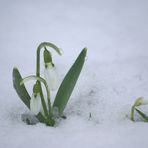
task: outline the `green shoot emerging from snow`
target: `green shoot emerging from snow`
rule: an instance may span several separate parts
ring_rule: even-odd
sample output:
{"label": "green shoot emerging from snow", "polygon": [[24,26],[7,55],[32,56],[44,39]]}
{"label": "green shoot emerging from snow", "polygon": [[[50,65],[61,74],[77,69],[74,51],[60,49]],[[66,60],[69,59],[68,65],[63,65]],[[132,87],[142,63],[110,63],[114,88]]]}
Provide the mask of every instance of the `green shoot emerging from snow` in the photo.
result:
{"label": "green shoot emerging from snow", "polygon": [[[55,65],[53,61],[51,53],[48,49],[49,48],[50,48],[54,49],[57,53],[57,54],[61,55],[60,49],[58,47],[51,43],[47,42],[44,42],[39,45],[37,49],[36,68],[36,75],[33,75],[22,78],[18,69],[16,68],[13,69],[13,85],[19,97],[35,116],[38,120],[38,121],[50,126],[54,126],[57,118],[64,118],[66,117],[62,114],[66,106],[74,88],[79,76],[85,60],[87,49],[85,48],[83,49],[74,63],[66,75],[61,84],[58,90],[55,98],[53,103],[51,103],[50,93],[57,88],[57,74],[55,70]],[[41,49],[44,49],[43,55],[45,71],[44,69],[44,77],[41,76],[40,71],[40,53]],[[24,83],[31,80],[35,80],[35,83],[33,87],[32,95],[30,96],[26,88]],[[42,85],[43,84],[44,86],[46,91],[47,97],[47,99],[45,99],[45,95],[43,94]]]}
{"label": "green shoot emerging from snow", "polygon": [[148,104],[148,100],[147,100],[142,97],[138,97],[140,98],[137,98],[134,104],[131,109],[131,120],[134,121],[134,113],[135,111],[141,116],[144,121],[148,122],[148,118],[143,112],[136,108],[142,105],[147,105]]}

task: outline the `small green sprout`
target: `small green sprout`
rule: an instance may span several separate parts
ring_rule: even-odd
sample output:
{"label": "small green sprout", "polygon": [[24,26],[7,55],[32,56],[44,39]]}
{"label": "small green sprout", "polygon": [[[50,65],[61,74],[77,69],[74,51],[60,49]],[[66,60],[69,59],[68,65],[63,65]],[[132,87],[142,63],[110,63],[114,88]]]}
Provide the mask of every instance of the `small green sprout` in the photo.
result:
{"label": "small green sprout", "polygon": [[[22,78],[22,77],[18,69],[16,68],[13,69],[13,85],[18,95],[23,102],[30,110],[35,116],[38,120],[40,122],[44,123],[49,126],[54,126],[57,118],[61,118],[66,119],[66,117],[63,113],[64,110],[66,106],[74,88],[80,74],[82,68],[84,64],[87,51],[86,47],[83,49],[74,63],[66,75],[61,84],[58,90],[55,98],[53,103],[51,103],[50,93],[57,88],[57,75],[54,62],[53,61],[51,53],[48,49],[49,47],[53,49],[57,52],[57,54],[61,55],[61,52],[59,48],[53,44],[48,42],[44,42],[39,45],[37,49],[36,70],[36,75],[26,76],[28,77]],[[41,49],[44,49],[43,55],[44,61],[44,65],[45,69],[43,78],[40,74],[40,53]],[[35,80],[35,83],[33,87],[32,95],[31,98],[26,88],[24,83],[31,80]],[[42,89],[42,84],[44,85],[47,95],[47,99],[45,99]],[[31,124],[31,123],[28,117],[26,119],[26,123]]]}
{"label": "small green sprout", "polygon": [[147,100],[142,97],[138,97],[140,98],[137,98],[134,104],[131,109],[131,120],[134,121],[134,112],[136,111],[144,120],[144,121],[148,122],[148,118],[143,112],[136,108],[142,105],[147,105],[148,104],[148,100]]}

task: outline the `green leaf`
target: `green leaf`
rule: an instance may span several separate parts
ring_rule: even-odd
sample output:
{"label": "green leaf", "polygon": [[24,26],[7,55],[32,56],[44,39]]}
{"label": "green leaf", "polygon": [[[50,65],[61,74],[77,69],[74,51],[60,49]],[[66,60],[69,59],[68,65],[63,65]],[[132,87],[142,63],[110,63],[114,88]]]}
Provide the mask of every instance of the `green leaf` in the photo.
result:
{"label": "green leaf", "polygon": [[29,109],[30,107],[30,101],[31,99],[24,85],[25,84],[21,85],[20,84],[21,80],[22,82],[22,78],[20,74],[18,69],[16,68],[14,68],[13,71],[13,85],[17,93],[20,98]]}
{"label": "green leaf", "polygon": [[148,122],[148,118],[144,113],[139,110],[135,108],[135,109],[143,119],[147,122]]}
{"label": "green leaf", "polygon": [[82,68],[84,64],[85,59],[87,50],[88,49],[84,48],[79,55],[75,62],[70,69],[66,75],[63,81],[60,86],[55,99],[53,104],[53,108],[57,108],[58,110],[59,116],[62,116],[63,114],[63,110],[64,110],[71,95],[76,83]]}

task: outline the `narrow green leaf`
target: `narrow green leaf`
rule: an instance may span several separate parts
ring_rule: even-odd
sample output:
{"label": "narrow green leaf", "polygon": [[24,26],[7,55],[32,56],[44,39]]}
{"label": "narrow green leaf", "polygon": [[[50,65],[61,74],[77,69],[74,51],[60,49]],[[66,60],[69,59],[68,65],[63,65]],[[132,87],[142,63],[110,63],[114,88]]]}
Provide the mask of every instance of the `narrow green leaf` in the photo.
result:
{"label": "narrow green leaf", "polygon": [[13,71],[13,86],[15,89],[17,93],[20,98],[29,109],[30,107],[30,100],[31,98],[28,93],[23,83],[23,85],[20,85],[20,83],[22,80],[22,78],[20,74],[18,69],[16,68],[14,68]]}
{"label": "narrow green leaf", "polygon": [[143,119],[147,122],[148,122],[148,118],[144,113],[139,110],[135,108],[135,109]]}
{"label": "narrow green leaf", "polygon": [[75,62],[70,69],[66,75],[63,81],[60,86],[55,99],[53,104],[53,108],[58,108],[59,115],[62,116],[63,114],[63,110],[64,110],[71,95],[78,78],[82,68],[84,64],[85,59],[87,50],[88,49],[84,48],[79,55]]}

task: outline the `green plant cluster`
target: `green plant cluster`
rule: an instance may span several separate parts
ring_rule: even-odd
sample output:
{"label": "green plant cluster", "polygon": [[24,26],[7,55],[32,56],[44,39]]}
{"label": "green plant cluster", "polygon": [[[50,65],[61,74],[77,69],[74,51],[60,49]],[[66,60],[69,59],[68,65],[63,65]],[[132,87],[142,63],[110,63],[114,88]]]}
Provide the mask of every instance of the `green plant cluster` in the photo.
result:
{"label": "green plant cluster", "polygon": [[[52,69],[55,66],[52,57],[51,52],[47,49],[50,48],[54,49],[57,53],[57,54],[61,55],[61,52],[59,48],[53,44],[48,42],[43,42],[38,46],[36,56],[36,74],[22,78],[22,77],[18,69],[19,68],[14,68],[13,71],[13,85],[18,95],[25,105],[31,110],[31,106],[32,98],[28,92],[25,86],[25,82],[30,80],[34,80],[35,82],[33,89],[33,99],[39,99],[34,101],[38,102],[41,101],[42,110],[41,110],[36,114],[35,115],[39,122],[45,123],[46,125],[50,126],[54,126],[57,118],[65,118],[63,112],[65,108],[72,93],[81,71],[84,64],[87,51],[86,47],[83,49],[72,66],[68,72],[65,76],[58,90],[53,103],[51,103],[50,93],[51,93],[50,87],[48,84],[47,80],[46,80],[41,76],[40,71],[40,57],[41,49],[44,49],[43,56],[45,64],[46,69],[49,65]],[[45,87],[47,95],[47,99],[45,99],[45,93],[44,95],[42,88],[44,84],[44,88]],[[36,106],[38,105],[37,103]]]}

